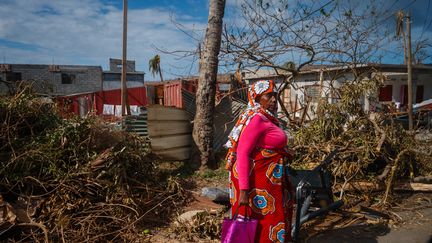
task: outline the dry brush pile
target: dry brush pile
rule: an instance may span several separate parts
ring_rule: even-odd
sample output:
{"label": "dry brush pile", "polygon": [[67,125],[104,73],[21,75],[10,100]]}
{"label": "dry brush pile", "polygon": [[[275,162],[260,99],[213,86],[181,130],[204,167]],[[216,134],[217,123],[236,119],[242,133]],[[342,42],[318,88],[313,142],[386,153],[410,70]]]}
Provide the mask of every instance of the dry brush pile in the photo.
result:
{"label": "dry brush pile", "polygon": [[382,202],[386,201],[396,178],[411,178],[415,176],[430,174],[432,170],[431,156],[432,148],[432,141],[416,141],[414,132],[409,132],[404,129],[390,117],[384,114],[376,113],[372,115],[365,113],[362,108],[361,100],[364,95],[376,91],[382,83],[382,77],[377,76],[372,79],[346,83],[337,91],[339,100],[336,104],[330,104],[323,100],[320,104],[320,112],[315,120],[300,128],[295,133],[295,146],[297,157],[293,163],[294,167],[303,167],[308,164],[316,165],[333,150],[338,148],[339,152],[329,167],[336,182],[343,191],[349,182],[358,181],[367,181],[379,184],[386,184],[386,192]]}
{"label": "dry brush pile", "polygon": [[0,241],[48,241],[53,242],[142,241],[151,226],[166,224],[176,207],[186,202],[187,197],[178,180],[156,169],[146,140],[120,131],[113,131],[97,118],[93,116],[63,120],[56,111],[55,105],[32,95],[26,87],[13,97],[0,97],[0,210]]}
{"label": "dry brush pile", "polygon": [[177,238],[191,242],[198,242],[202,240],[210,242],[214,241],[219,242],[221,235],[222,220],[224,216],[223,211],[219,211],[214,213],[206,211],[198,213],[194,216],[188,221],[177,220],[169,229]]}

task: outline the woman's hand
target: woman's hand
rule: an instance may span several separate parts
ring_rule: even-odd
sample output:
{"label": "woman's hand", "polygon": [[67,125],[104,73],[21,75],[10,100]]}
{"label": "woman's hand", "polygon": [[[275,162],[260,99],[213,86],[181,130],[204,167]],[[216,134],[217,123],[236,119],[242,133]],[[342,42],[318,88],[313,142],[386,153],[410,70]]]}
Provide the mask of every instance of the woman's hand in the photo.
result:
{"label": "woman's hand", "polygon": [[291,149],[287,149],[287,153],[291,156],[291,159],[295,157],[295,151]]}
{"label": "woman's hand", "polygon": [[240,206],[243,205],[248,205],[249,203],[249,195],[248,197],[249,190],[242,190],[244,189],[240,190],[239,200],[239,204]]}
{"label": "woman's hand", "polygon": [[288,146],[285,146],[284,151],[285,149],[285,152],[289,155],[287,156],[289,160],[292,160],[295,156],[295,152],[292,148],[291,150]]}

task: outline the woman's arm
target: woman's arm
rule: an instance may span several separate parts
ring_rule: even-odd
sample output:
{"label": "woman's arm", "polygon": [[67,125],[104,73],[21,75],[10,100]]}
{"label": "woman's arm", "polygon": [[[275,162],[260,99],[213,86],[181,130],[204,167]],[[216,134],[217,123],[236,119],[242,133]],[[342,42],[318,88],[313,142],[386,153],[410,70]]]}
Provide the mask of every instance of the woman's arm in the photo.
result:
{"label": "woman's arm", "polygon": [[249,180],[249,175],[251,168],[252,162],[250,156],[264,132],[266,127],[265,122],[259,114],[254,116],[250,122],[243,131],[239,139],[237,150],[237,166],[236,168],[238,173],[239,185],[240,190],[246,190],[250,189]]}

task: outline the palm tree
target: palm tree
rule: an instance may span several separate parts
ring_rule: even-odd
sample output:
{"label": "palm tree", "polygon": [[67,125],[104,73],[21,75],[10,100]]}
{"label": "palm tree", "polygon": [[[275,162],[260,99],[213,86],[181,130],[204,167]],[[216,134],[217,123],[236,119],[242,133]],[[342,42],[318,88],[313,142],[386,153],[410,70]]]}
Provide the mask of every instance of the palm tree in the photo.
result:
{"label": "palm tree", "polygon": [[149,71],[152,73],[153,77],[158,74],[160,75],[160,79],[162,83],[163,81],[162,72],[160,66],[160,57],[159,55],[155,55],[152,59],[149,60]]}

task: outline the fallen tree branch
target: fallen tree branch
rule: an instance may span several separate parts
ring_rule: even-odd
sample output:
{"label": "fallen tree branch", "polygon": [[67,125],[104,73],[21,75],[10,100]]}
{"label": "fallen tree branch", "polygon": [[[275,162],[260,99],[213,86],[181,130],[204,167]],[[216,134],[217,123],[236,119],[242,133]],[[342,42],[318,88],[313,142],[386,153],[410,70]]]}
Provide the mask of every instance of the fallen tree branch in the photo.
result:
{"label": "fallen tree branch", "polygon": [[[382,183],[368,182],[350,182],[345,185],[343,189],[345,192],[350,191],[359,191],[361,192],[370,191],[374,192],[386,190],[386,185]],[[411,182],[403,182],[399,183],[396,183],[393,188],[394,191],[404,191],[425,192],[432,192],[432,184],[419,183]],[[342,191],[342,187],[339,183],[333,187],[334,193],[339,193]]]}
{"label": "fallen tree branch", "polygon": [[387,164],[384,169],[382,173],[378,176],[376,177],[379,181],[383,181],[387,176],[391,170],[392,166],[389,164]]}
{"label": "fallen tree branch", "polygon": [[19,226],[28,227],[26,226],[33,227],[37,227],[41,229],[43,231],[44,235],[45,243],[48,243],[49,241],[48,235],[48,231],[44,225],[40,223],[32,222],[28,222],[30,223],[19,223],[14,226]]}
{"label": "fallen tree branch", "polygon": [[410,152],[410,150],[408,149],[404,149],[398,154],[394,162],[394,164],[392,167],[390,176],[387,183],[386,188],[385,194],[382,202],[384,203],[382,204],[386,204],[388,196],[391,190],[394,177],[395,177],[396,171],[398,169],[400,161],[403,155],[404,155]]}
{"label": "fallen tree branch", "polygon": [[368,117],[368,120],[373,124],[376,131],[381,134],[381,136],[378,142],[376,147],[376,151],[379,152],[381,151],[381,148],[386,138],[386,134],[384,130],[381,128],[379,126],[374,118]]}

